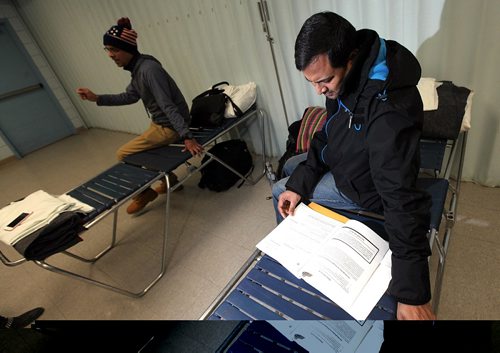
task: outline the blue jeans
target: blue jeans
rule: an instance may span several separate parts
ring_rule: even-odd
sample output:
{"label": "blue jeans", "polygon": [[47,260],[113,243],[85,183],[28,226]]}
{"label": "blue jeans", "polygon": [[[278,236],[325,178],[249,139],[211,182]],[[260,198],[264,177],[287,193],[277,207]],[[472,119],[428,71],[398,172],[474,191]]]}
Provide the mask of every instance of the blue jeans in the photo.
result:
{"label": "blue jeans", "polygon": [[[314,202],[329,208],[353,210],[359,210],[363,208],[352,201],[338,190],[333,176],[331,172],[327,172],[320,180],[316,186],[310,201]],[[284,218],[279,213],[277,208],[279,195],[286,190],[285,184],[292,173],[300,162],[304,161],[307,157],[307,153],[303,153],[292,157],[288,159],[283,168],[283,172],[284,178],[275,183],[272,190],[274,207],[278,225]]]}

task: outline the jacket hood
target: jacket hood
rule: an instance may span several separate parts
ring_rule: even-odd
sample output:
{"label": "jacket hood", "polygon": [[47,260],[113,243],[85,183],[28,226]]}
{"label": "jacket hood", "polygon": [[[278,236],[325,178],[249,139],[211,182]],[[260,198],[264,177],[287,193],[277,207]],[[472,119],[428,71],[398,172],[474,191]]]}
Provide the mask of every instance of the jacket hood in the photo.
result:
{"label": "jacket hood", "polygon": [[[378,35],[375,31],[367,29],[363,29],[356,32],[358,54],[353,62],[353,65],[346,78],[340,94],[359,92],[363,89],[368,79],[368,75],[370,70],[374,64],[380,49],[380,39]],[[411,86],[415,86],[419,81],[421,74],[421,67],[414,55],[407,49],[395,41],[390,40],[386,40],[386,61],[389,71],[385,86],[389,91]]]}
{"label": "jacket hood", "polygon": [[389,68],[388,85],[389,90],[412,86],[416,86],[420,80],[421,74],[421,66],[416,58],[408,49],[396,42],[391,40],[386,40],[387,52],[387,64]]}

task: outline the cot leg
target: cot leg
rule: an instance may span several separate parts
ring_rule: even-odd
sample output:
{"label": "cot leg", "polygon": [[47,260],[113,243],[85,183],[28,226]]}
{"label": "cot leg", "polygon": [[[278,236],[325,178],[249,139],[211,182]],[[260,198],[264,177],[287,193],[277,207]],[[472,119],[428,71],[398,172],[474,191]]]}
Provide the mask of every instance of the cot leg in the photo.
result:
{"label": "cot leg", "polygon": [[[166,270],[167,238],[169,221],[170,195],[171,191],[168,177],[166,174],[167,192],[167,198],[165,216],[164,231],[162,253],[161,267],[160,271],[157,275],[145,288],[138,292],[133,292],[99,281],[90,278],[76,273],[59,268],[44,261],[33,261],[39,266],[52,272],[60,274],[98,286],[130,297],[137,298],[144,296],[163,276]],[[100,253],[92,259],[87,259],[65,251],[65,254],[79,260],[92,263],[96,261],[116,245],[116,230],[118,213],[115,209],[114,214],[112,240],[110,245]]]}
{"label": "cot leg", "polygon": [[21,264],[27,261],[25,258],[20,258],[16,260],[11,260],[5,255],[0,250],[0,261],[5,265],[9,267],[13,267]]}
{"label": "cot leg", "polygon": [[[257,117],[257,122],[261,138],[262,146],[262,156],[263,160],[262,165],[262,170],[259,174],[257,178],[255,179],[250,178],[250,175],[246,176],[242,175],[231,167],[209,152],[204,152],[211,158],[206,162],[210,162],[211,160],[215,160],[234,173],[241,179],[245,182],[251,185],[255,185],[266,173],[267,170],[266,165],[267,160],[265,138],[265,124],[264,117],[265,119],[264,111],[260,109],[256,111]],[[201,169],[204,165],[197,168]]]}
{"label": "cot leg", "polygon": [[118,209],[117,209],[113,211],[113,226],[112,237],[110,245],[109,245],[93,258],[86,258],[75,254],[68,251],[63,251],[64,254],[71,257],[86,263],[94,263],[113,248],[115,247],[116,241],[117,220],[118,218]]}
{"label": "cot leg", "polygon": [[163,238],[162,256],[161,269],[160,278],[164,274],[166,267],[167,242],[167,239],[169,227],[170,205],[170,196],[172,191],[168,176],[168,174],[165,174],[165,177],[167,188],[166,196],[165,215]]}
{"label": "cot leg", "polygon": [[110,285],[87,277],[82,275],[71,272],[49,264],[43,261],[38,261],[38,260],[33,262],[43,268],[52,272],[60,274],[95,285],[105,289],[111,290],[118,293],[132,297],[136,298],[141,297],[161,278],[157,277],[147,288],[140,292],[135,293],[125,290],[121,288]]}
{"label": "cot leg", "polygon": [[[250,185],[254,185],[260,178],[254,181],[243,175],[230,166],[213,154],[207,151],[205,152],[210,158],[211,161],[212,159],[218,162],[226,168],[230,170],[230,171],[234,173],[241,179],[245,180],[246,183],[247,181]],[[259,176],[262,177],[262,176],[263,175]]]}
{"label": "cot leg", "polygon": [[262,146],[263,169],[262,175],[265,175],[267,171],[267,156],[266,152],[265,135],[265,114],[263,110],[259,110],[260,122],[260,130]]}
{"label": "cot leg", "polygon": [[435,240],[436,236],[436,231],[435,229],[431,229],[429,237],[429,242],[431,250],[432,251],[434,244],[434,242],[436,239]]}
{"label": "cot leg", "polygon": [[[435,313],[437,314],[440,299],[442,283],[444,272],[446,257],[446,250],[436,236],[436,245],[438,252],[438,263],[436,276],[434,288],[433,301],[432,305]],[[447,239],[449,235],[450,230],[449,228],[443,238]]]}

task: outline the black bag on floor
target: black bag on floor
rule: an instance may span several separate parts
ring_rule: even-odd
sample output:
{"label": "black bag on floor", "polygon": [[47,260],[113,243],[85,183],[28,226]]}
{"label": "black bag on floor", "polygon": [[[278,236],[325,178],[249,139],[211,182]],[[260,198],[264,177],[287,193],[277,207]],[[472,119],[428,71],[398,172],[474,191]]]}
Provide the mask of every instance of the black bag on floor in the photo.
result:
{"label": "black bag on floor", "polygon": [[[234,139],[219,143],[212,147],[208,151],[241,174],[246,176],[253,170],[253,160],[245,142],[238,139]],[[207,188],[210,190],[219,192],[224,191],[236,184],[240,177],[224,166],[214,159],[201,170],[202,176],[198,185],[201,188]],[[210,158],[207,154],[202,160],[203,164]],[[241,186],[242,182],[238,187]]]}

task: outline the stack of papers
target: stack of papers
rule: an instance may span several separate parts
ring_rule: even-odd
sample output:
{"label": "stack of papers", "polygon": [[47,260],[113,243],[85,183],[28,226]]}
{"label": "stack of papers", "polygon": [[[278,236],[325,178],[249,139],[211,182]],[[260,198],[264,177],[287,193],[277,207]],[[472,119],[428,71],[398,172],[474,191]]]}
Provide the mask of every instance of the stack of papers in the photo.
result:
{"label": "stack of papers", "polygon": [[391,253],[387,242],[362,223],[354,220],[349,220],[344,223],[345,218],[332,218],[301,203],[296,209],[293,216],[289,216],[257,245],[259,249],[276,260],[295,276],[307,282],[342,308],[354,318],[358,320],[365,320],[387,289],[391,278]]}

